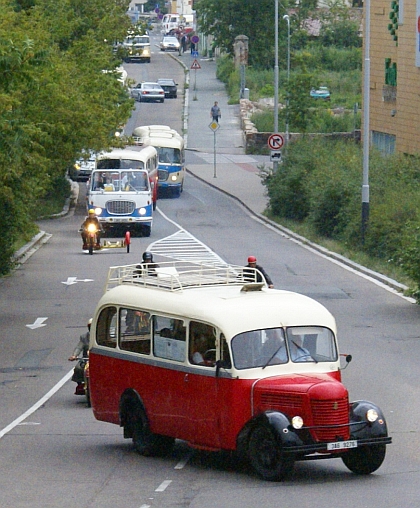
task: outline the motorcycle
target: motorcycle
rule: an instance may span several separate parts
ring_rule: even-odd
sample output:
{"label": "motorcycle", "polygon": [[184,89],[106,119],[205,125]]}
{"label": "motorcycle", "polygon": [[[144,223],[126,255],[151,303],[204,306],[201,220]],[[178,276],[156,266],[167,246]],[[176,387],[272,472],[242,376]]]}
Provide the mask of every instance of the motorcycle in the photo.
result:
{"label": "motorcycle", "polygon": [[[77,363],[74,369],[74,373],[72,378],[77,384],[75,392],[75,395],[82,395],[86,396],[87,403],[88,407],[91,407],[89,385],[89,358],[84,356],[77,359]],[[82,379],[82,374],[83,376],[83,382]]]}
{"label": "motorcycle", "polygon": [[94,223],[93,225],[92,223],[87,226],[87,227],[85,231],[86,237],[86,241],[88,248],[89,254],[92,255],[94,249],[100,249],[100,248],[98,240],[98,230]]}

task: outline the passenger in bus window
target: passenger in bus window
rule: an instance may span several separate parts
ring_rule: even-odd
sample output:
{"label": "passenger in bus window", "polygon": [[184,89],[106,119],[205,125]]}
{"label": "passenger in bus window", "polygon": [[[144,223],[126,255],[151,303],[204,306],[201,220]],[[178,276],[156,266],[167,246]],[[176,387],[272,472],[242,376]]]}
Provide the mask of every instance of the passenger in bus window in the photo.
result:
{"label": "passenger in bus window", "polygon": [[99,190],[104,188],[104,184],[102,176],[100,173],[95,173],[94,182],[93,180],[92,189],[95,190]]}
{"label": "passenger in bus window", "polygon": [[208,347],[208,338],[204,335],[200,333],[195,333],[192,346],[192,351],[191,362],[196,365],[213,366],[215,361],[208,359],[206,353],[210,351]]}

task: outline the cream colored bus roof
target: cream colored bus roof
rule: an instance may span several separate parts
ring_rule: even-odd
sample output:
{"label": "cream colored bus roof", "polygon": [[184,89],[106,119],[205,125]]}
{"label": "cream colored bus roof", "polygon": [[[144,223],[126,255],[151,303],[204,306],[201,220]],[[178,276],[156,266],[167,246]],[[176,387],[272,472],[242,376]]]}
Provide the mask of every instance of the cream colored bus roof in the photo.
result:
{"label": "cream colored bus roof", "polygon": [[206,322],[220,328],[228,339],[243,331],[282,326],[324,326],[336,333],[336,326],[334,318],[328,310],[318,302],[301,294],[280,290],[270,289],[263,283],[248,283],[245,279],[249,274],[244,272],[244,267],[237,266],[221,267],[183,265],[184,272],[174,263],[161,263],[160,276],[155,274],[142,276],[135,275],[135,264],[124,267],[111,267],[108,290],[99,302],[100,307],[111,304],[130,307],[139,307],[152,313],[161,313],[174,317],[192,319]]}

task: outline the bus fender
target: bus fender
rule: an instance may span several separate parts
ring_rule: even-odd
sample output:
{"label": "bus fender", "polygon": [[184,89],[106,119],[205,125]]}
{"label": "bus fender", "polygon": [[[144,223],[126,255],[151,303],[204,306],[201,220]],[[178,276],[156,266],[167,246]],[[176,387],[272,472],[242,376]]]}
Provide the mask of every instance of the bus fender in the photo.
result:
{"label": "bus fender", "polygon": [[143,419],[143,423],[148,426],[148,422],[146,410],[143,402],[140,396],[136,390],[130,388],[125,390],[121,396],[119,405],[120,425],[124,430],[124,438],[129,438],[133,437],[133,425],[139,417]]}
{"label": "bus fender", "polygon": [[279,438],[283,446],[290,447],[303,444],[298,435],[294,432],[289,419],[286,415],[278,411],[269,410],[260,414],[248,422],[240,432],[237,438],[237,450],[240,455],[245,456],[248,446],[249,438],[253,430],[260,425],[270,426]]}
{"label": "bus fender", "polygon": [[[387,437],[388,433],[386,421],[382,410],[372,402],[362,400],[360,401],[355,401],[350,403],[350,408],[351,438],[354,439],[359,439],[377,437]],[[368,422],[366,415],[369,410],[377,411],[378,417],[375,422]]]}

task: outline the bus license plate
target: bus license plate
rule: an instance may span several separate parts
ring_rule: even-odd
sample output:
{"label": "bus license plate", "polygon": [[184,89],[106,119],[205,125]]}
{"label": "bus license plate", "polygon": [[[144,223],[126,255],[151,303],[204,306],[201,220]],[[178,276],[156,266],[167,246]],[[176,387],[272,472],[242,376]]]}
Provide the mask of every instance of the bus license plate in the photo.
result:
{"label": "bus license plate", "polygon": [[340,450],[344,449],[355,448],[359,445],[357,445],[357,440],[350,440],[348,441],[344,441],[329,443],[327,445],[327,450],[331,451],[336,450]]}

